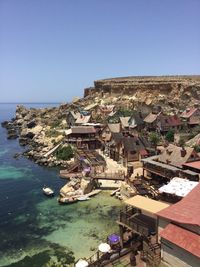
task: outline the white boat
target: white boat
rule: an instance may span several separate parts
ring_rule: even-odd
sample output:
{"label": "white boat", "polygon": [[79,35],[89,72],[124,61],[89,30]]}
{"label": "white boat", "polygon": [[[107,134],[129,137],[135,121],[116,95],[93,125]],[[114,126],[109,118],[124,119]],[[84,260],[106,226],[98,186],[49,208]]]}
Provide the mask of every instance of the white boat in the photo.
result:
{"label": "white boat", "polygon": [[85,201],[91,199],[87,196],[79,196],[81,197],[77,197],[77,200],[81,201]]}
{"label": "white boat", "polygon": [[49,196],[53,196],[54,194],[54,192],[51,188],[47,187],[43,187],[43,189],[42,190],[45,195]]}

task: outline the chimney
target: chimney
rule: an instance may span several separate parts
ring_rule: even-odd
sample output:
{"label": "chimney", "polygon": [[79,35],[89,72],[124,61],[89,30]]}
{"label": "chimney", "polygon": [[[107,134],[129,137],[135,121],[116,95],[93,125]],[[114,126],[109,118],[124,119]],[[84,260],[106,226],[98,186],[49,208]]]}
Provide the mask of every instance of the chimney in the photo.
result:
{"label": "chimney", "polygon": [[183,146],[180,151],[181,155],[181,157],[185,157],[186,155],[186,150]]}

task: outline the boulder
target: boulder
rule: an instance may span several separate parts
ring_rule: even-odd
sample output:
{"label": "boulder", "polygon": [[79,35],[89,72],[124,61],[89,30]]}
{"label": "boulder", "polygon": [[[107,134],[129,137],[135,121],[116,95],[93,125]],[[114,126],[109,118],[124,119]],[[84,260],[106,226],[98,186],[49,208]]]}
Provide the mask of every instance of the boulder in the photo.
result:
{"label": "boulder", "polygon": [[11,128],[13,129],[8,129],[7,135],[7,139],[14,139],[18,138],[18,134],[16,130],[17,129]]}
{"label": "boulder", "polygon": [[37,126],[35,125],[37,125],[35,120],[33,120],[29,122],[28,121],[27,126],[29,128],[33,128]]}
{"label": "boulder", "polygon": [[91,180],[87,180],[83,178],[82,177],[80,187],[83,192],[83,194],[87,194],[91,192],[93,190],[94,186],[94,182]]}
{"label": "boulder", "polygon": [[5,121],[1,123],[1,125],[3,128],[7,128],[9,122],[7,121]]}

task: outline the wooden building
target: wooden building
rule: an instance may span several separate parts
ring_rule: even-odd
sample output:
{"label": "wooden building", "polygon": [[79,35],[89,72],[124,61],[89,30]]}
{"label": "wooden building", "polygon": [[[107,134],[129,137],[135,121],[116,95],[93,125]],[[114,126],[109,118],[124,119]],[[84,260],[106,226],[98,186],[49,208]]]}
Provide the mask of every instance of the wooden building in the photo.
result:
{"label": "wooden building", "polygon": [[165,203],[160,202],[141,196],[137,195],[125,201],[125,205],[126,205],[125,209],[120,212],[119,220],[117,222],[120,229],[120,233],[122,244],[120,245],[125,246],[128,241],[133,243],[137,240],[141,240],[141,246],[137,249],[141,251],[141,255],[151,264],[155,264],[160,262],[160,245],[158,241],[159,240],[158,235],[158,230],[157,217],[156,213],[168,207],[169,205]]}
{"label": "wooden building", "polygon": [[163,262],[172,267],[190,267],[188,266],[196,267],[200,266],[200,203],[199,199],[200,191],[200,184],[198,184],[189,194],[184,197],[181,201],[162,210],[157,213],[158,218],[158,233],[160,238],[161,246],[161,258]]}
{"label": "wooden building", "polygon": [[96,131],[94,127],[86,126],[73,126],[75,127],[71,127],[71,129],[65,131],[66,138],[66,142],[75,146],[78,148],[95,149],[96,149],[100,148],[101,144],[99,141],[97,134],[96,136]]}
{"label": "wooden building", "polygon": [[143,176],[145,176],[145,172],[146,172],[146,176],[150,178],[162,179],[164,182],[174,177],[180,177],[195,181],[199,181],[199,174],[196,172],[188,168],[186,168],[186,163],[191,163],[196,161],[200,159],[198,154],[194,151],[194,148],[187,147],[183,148],[171,144],[165,149],[164,149],[160,155],[151,157],[150,158],[142,159],[143,165]]}
{"label": "wooden building", "polygon": [[137,136],[130,135],[121,133],[113,133],[109,148],[110,149],[109,153],[111,158],[116,161],[123,161],[123,165],[126,166],[130,163],[132,162],[139,161],[143,158],[147,157],[149,155],[147,149],[147,142],[141,138]]}
{"label": "wooden building", "polygon": [[189,127],[193,127],[200,124],[200,112],[199,108],[195,107],[190,107],[192,108],[187,108],[180,116],[181,119],[184,125]]}

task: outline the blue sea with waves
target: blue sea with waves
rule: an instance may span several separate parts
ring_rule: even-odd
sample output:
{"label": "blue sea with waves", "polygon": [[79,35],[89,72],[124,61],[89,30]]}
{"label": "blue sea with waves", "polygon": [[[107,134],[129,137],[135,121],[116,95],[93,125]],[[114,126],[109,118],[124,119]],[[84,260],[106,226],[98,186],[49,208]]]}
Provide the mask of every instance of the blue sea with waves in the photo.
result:
{"label": "blue sea with waves", "polygon": [[[120,201],[114,198],[111,198],[109,192],[103,192],[88,201],[75,203],[70,205],[60,206],[57,201],[57,197],[51,198],[47,198],[43,195],[41,190],[44,184],[49,186],[54,189],[58,196],[60,188],[68,181],[59,178],[59,169],[43,167],[37,165],[33,162],[21,156],[17,159],[13,157],[16,153],[22,152],[24,148],[20,147],[17,140],[7,140],[6,129],[0,127],[0,242],[0,266],[18,267],[67,266],[73,266],[73,261],[83,257],[88,257],[94,253],[100,243],[105,240],[108,234],[118,231],[116,221],[121,205]],[[16,104],[0,104],[0,122],[10,119],[15,116]],[[43,107],[54,106],[59,104],[25,104],[25,106],[37,108]]]}

